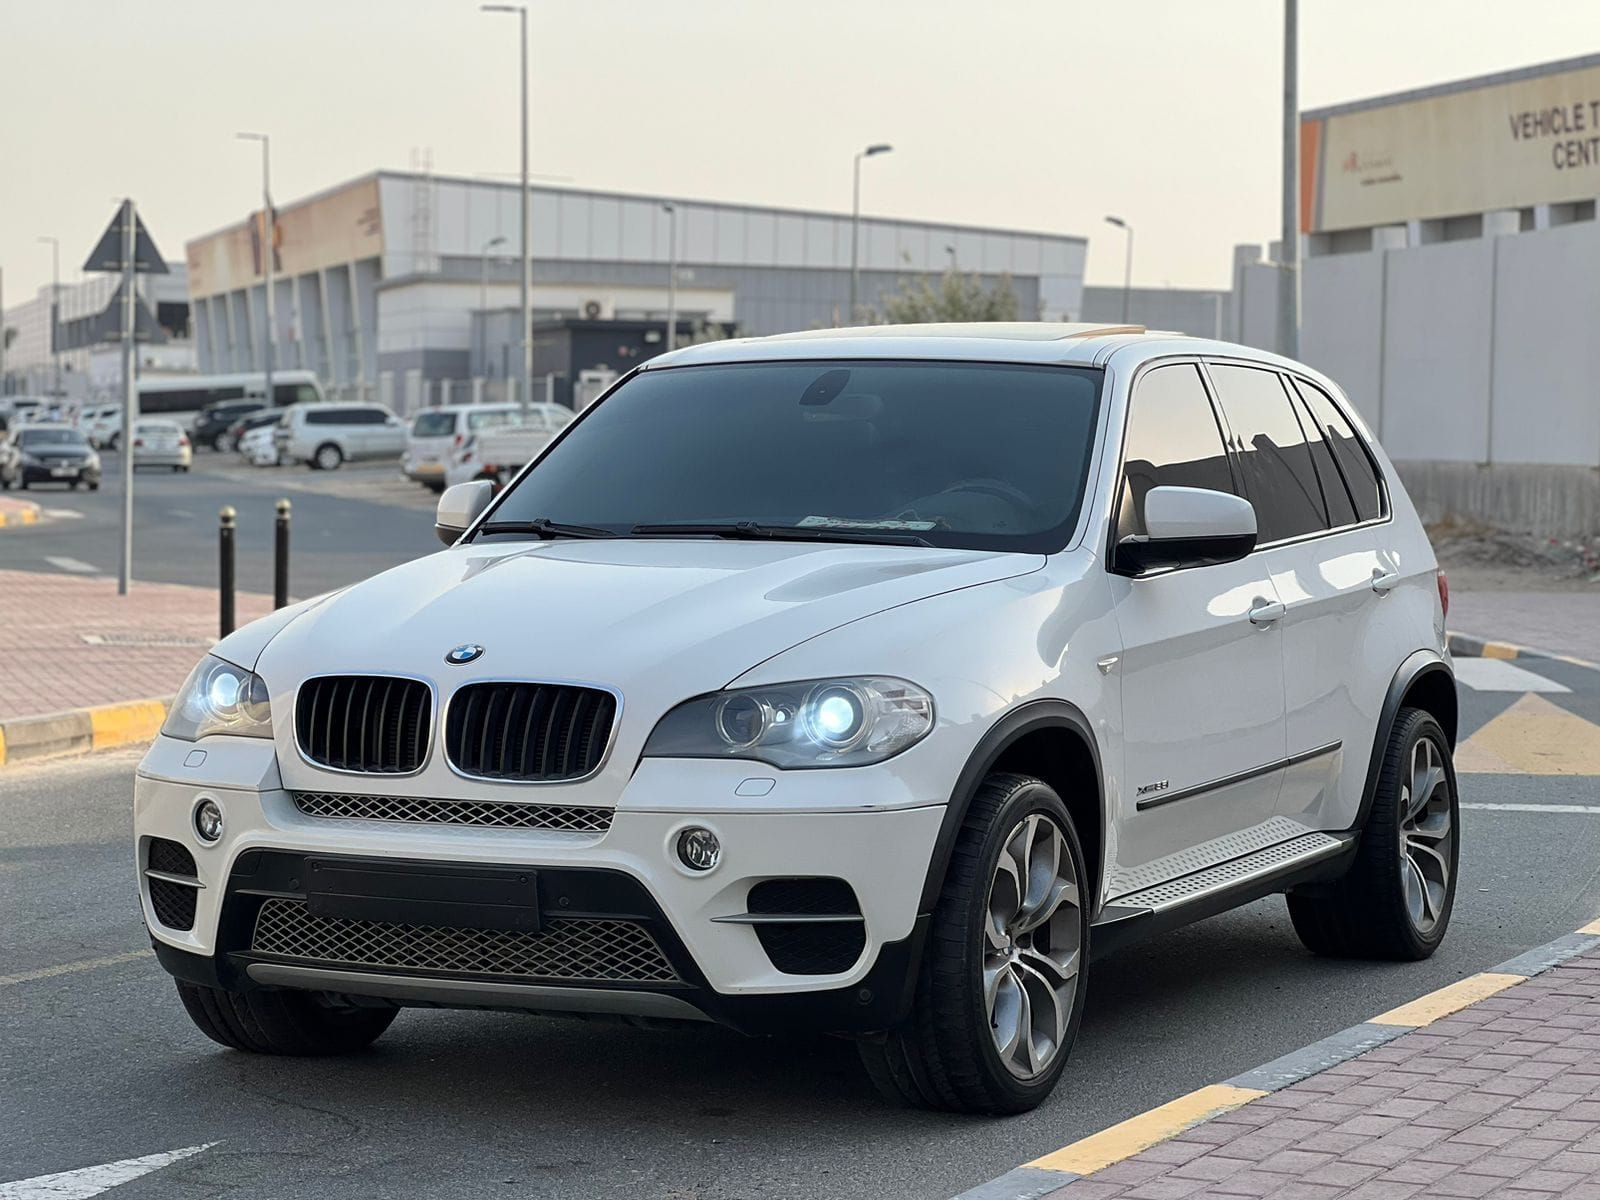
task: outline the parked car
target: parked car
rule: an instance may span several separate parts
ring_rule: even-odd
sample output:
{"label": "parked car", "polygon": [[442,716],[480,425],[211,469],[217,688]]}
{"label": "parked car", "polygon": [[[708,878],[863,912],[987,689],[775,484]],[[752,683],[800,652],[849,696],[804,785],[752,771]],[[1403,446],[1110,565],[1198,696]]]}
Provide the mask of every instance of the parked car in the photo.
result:
{"label": "parked car", "polygon": [[286,462],[299,462],[320,470],[336,469],[348,460],[398,458],[405,450],[407,427],[389,408],[374,404],[337,404],[295,405],[278,426],[275,435],[280,457]]}
{"label": "parked car", "polygon": [[175,472],[189,472],[192,462],[192,446],[189,436],[177,421],[169,419],[139,418],[133,425],[132,464],[135,470],[141,467],[166,467]]}
{"label": "parked car", "polygon": [[121,432],[122,410],[121,405],[92,405],[84,408],[79,417],[78,427],[93,448],[115,448]]}
{"label": "parked car", "polygon": [[491,431],[517,422],[522,415],[518,405],[498,403],[452,405],[426,409],[413,417],[400,467],[406,478],[423,484],[436,492],[444,490],[450,469],[476,461],[479,440]]}
{"label": "parked car", "polygon": [[282,410],[276,410],[269,413],[265,413],[247,423],[245,431],[238,441],[236,448],[238,455],[251,465],[261,467],[275,467],[283,464],[275,438],[277,427],[282,418]]}
{"label": "parked car", "polygon": [[193,428],[193,441],[196,446],[206,446],[213,450],[226,451],[235,447],[226,440],[231,427],[239,418],[261,411],[267,407],[264,401],[256,399],[219,400],[205,405],[196,416]]}
{"label": "parked car", "polygon": [[188,678],[136,777],[134,814],[145,921],[191,1019],[215,1042],[256,1053],[323,1054],[365,1047],[409,1004],[711,1019],[750,1032],[814,1029],[856,1037],[870,1075],[890,1097],[926,1107],[993,1113],[1031,1109],[1056,1086],[1079,1026],[1093,956],[1277,892],[1302,943],[1318,955],[1415,961],[1441,945],[1455,899],[1459,816],[1452,760],[1458,705],[1445,631],[1447,586],[1400,478],[1338,386],[1309,367],[1244,346],[1112,327],[1029,323],[832,330],[699,345],[656,357],[621,380],[504,490],[478,480],[445,491],[434,520],[449,549],[273,614],[221,640]]}
{"label": "parked car", "polygon": [[43,398],[18,395],[0,398],[0,431],[8,430],[26,422],[34,414],[42,411],[46,403]]}
{"label": "parked car", "polygon": [[101,478],[101,459],[78,429],[65,424],[25,423],[10,429],[0,439],[0,489],[8,490],[14,486],[25,489],[34,484],[46,482],[62,483],[74,489],[85,485],[91,490],[98,490]]}
{"label": "parked car", "polygon": [[450,485],[477,479],[504,482],[540,453],[559,431],[572,421],[574,413],[564,406],[550,403],[530,404],[525,416],[519,410],[516,421],[486,430],[478,436],[475,445],[465,445],[446,467],[445,482]]}

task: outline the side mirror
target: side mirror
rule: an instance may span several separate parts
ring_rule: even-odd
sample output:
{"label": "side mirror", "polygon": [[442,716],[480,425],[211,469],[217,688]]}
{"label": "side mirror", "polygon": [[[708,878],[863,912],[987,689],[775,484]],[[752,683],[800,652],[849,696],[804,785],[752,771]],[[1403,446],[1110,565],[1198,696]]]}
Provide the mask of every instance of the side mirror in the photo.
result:
{"label": "side mirror", "polygon": [[452,545],[484,511],[494,496],[494,485],[487,481],[472,481],[451,486],[442,493],[437,505],[435,527],[436,534],[445,545]]}
{"label": "side mirror", "polygon": [[1164,486],[1150,489],[1143,500],[1146,534],[1126,536],[1117,543],[1114,568],[1118,574],[1136,575],[1153,568],[1211,565],[1235,561],[1250,554],[1257,541],[1257,521],[1252,504],[1239,496],[1207,489]]}

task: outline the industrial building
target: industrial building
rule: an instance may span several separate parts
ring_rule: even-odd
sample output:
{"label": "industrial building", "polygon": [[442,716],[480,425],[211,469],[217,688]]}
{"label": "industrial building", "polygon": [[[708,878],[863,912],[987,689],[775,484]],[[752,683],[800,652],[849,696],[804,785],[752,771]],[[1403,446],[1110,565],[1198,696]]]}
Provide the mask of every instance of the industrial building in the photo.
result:
{"label": "industrial building", "polygon": [[[315,369],[332,394],[361,394],[410,410],[442,396],[503,395],[505,380],[518,376],[519,187],[513,183],[381,170],[278,208],[279,240],[274,300],[278,365]],[[623,371],[665,344],[640,340],[627,323],[611,354],[592,322],[665,322],[669,263],[676,250],[678,315],[688,329],[755,335],[838,324],[848,317],[852,224],[850,215],[541,187],[532,190],[531,228],[534,325],[556,335],[565,322],[588,322],[581,335],[554,338],[597,359],[568,359],[535,375],[558,397],[568,394],[579,371]],[[859,229],[859,301],[874,309],[909,276],[943,273],[953,264],[992,285],[1008,276],[1023,314],[1054,320],[1080,317],[1086,241],[1073,236],[862,217]],[[261,369],[265,340],[265,290],[259,219],[250,219],[188,242],[186,257],[200,367],[204,372]]]}
{"label": "industrial building", "polygon": [[[1378,434],[1428,519],[1464,515],[1553,534],[1591,532],[1600,525],[1600,289],[1600,151],[1600,54],[1308,111],[1302,115],[1300,357],[1339,380]],[[1277,343],[1276,296],[1284,273],[1251,247],[1236,258],[1232,303],[1241,341],[1270,348]]]}

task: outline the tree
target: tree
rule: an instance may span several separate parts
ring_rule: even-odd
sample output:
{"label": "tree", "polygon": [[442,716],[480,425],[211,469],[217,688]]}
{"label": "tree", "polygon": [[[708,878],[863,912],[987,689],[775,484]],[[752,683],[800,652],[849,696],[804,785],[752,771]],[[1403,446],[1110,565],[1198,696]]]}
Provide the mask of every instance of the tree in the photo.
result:
{"label": "tree", "polygon": [[937,285],[926,276],[902,278],[899,292],[884,299],[882,315],[868,311],[869,322],[906,323],[947,322],[998,322],[1019,320],[1020,303],[1008,275],[1002,275],[992,289],[985,287],[978,274],[963,274],[951,266],[939,279]]}

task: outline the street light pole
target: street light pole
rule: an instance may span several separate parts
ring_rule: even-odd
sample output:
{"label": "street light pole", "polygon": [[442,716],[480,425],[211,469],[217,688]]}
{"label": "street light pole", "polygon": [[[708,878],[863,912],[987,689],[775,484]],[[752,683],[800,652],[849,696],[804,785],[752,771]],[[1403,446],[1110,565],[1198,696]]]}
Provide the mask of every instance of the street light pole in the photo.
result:
{"label": "street light pole", "polygon": [[531,266],[529,236],[530,217],[529,168],[529,62],[526,6],[499,4],[482,4],[479,9],[485,12],[516,13],[519,18],[521,69],[521,161],[520,184],[521,334],[522,360],[520,398],[521,411],[525,421],[531,399],[532,365],[531,317]]}
{"label": "street light pole", "polygon": [[660,206],[669,218],[669,256],[667,314],[666,351],[670,352],[676,348],[677,332],[677,316],[676,293],[677,271],[676,230],[676,216],[675,207],[672,203],[665,202]]}
{"label": "street light pole", "polygon": [[1122,324],[1128,324],[1130,320],[1131,282],[1131,270],[1133,251],[1133,229],[1123,218],[1108,215],[1104,218],[1107,223],[1124,230],[1126,236],[1125,267],[1122,304]]}
{"label": "street light pole", "polygon": [[480,254],[480,285],[479,308],[480,354],[483,359],[487,360],[487,327],[486,323],[487,301],[487,276],[488,254],[491,249],[504,244],[506,239],[502,236],[497,236],[483,243]]}
{"label": "street light pole", "polygon": [[855,323],[859,285],[859,269],[860,177],[862,159],[891,151],[892,145],[879,143],[871,145],[855,154],[853,165],[853,191],[851,237],[851,255],[848,320],[851,324]]}
{"label": "street light pole", "polygon": [[241,132],[236,135],[239,140],[259,141],[262,149],[263,249],[265,288],[265,335],[263,359],[264,369],[265,398],[268,408],[276,405],[274,382],[275,350],[275,264],[276,220],[270,193],[270,140],[268,135],[263,133]]}
{"label": "street light pole", "polygon": [[53,366],[53,384],[52,393],[57,404],[61,402],[61,369],[59,339],[59,307],[60,303],[59,260],[59,239],[54,236],[40,236],[37,241],[52,245],[51,335],[51,343]]}
{"label": "street light pole", "polygon": [[1282,132],[1282,206],[1281,255],[1283,273],[1279,280],[1279,349],[1287,358],[1299,358],[1300,299],[1298,198],[1299,172],[1298,53],[1298,0],[1285,0]]}

